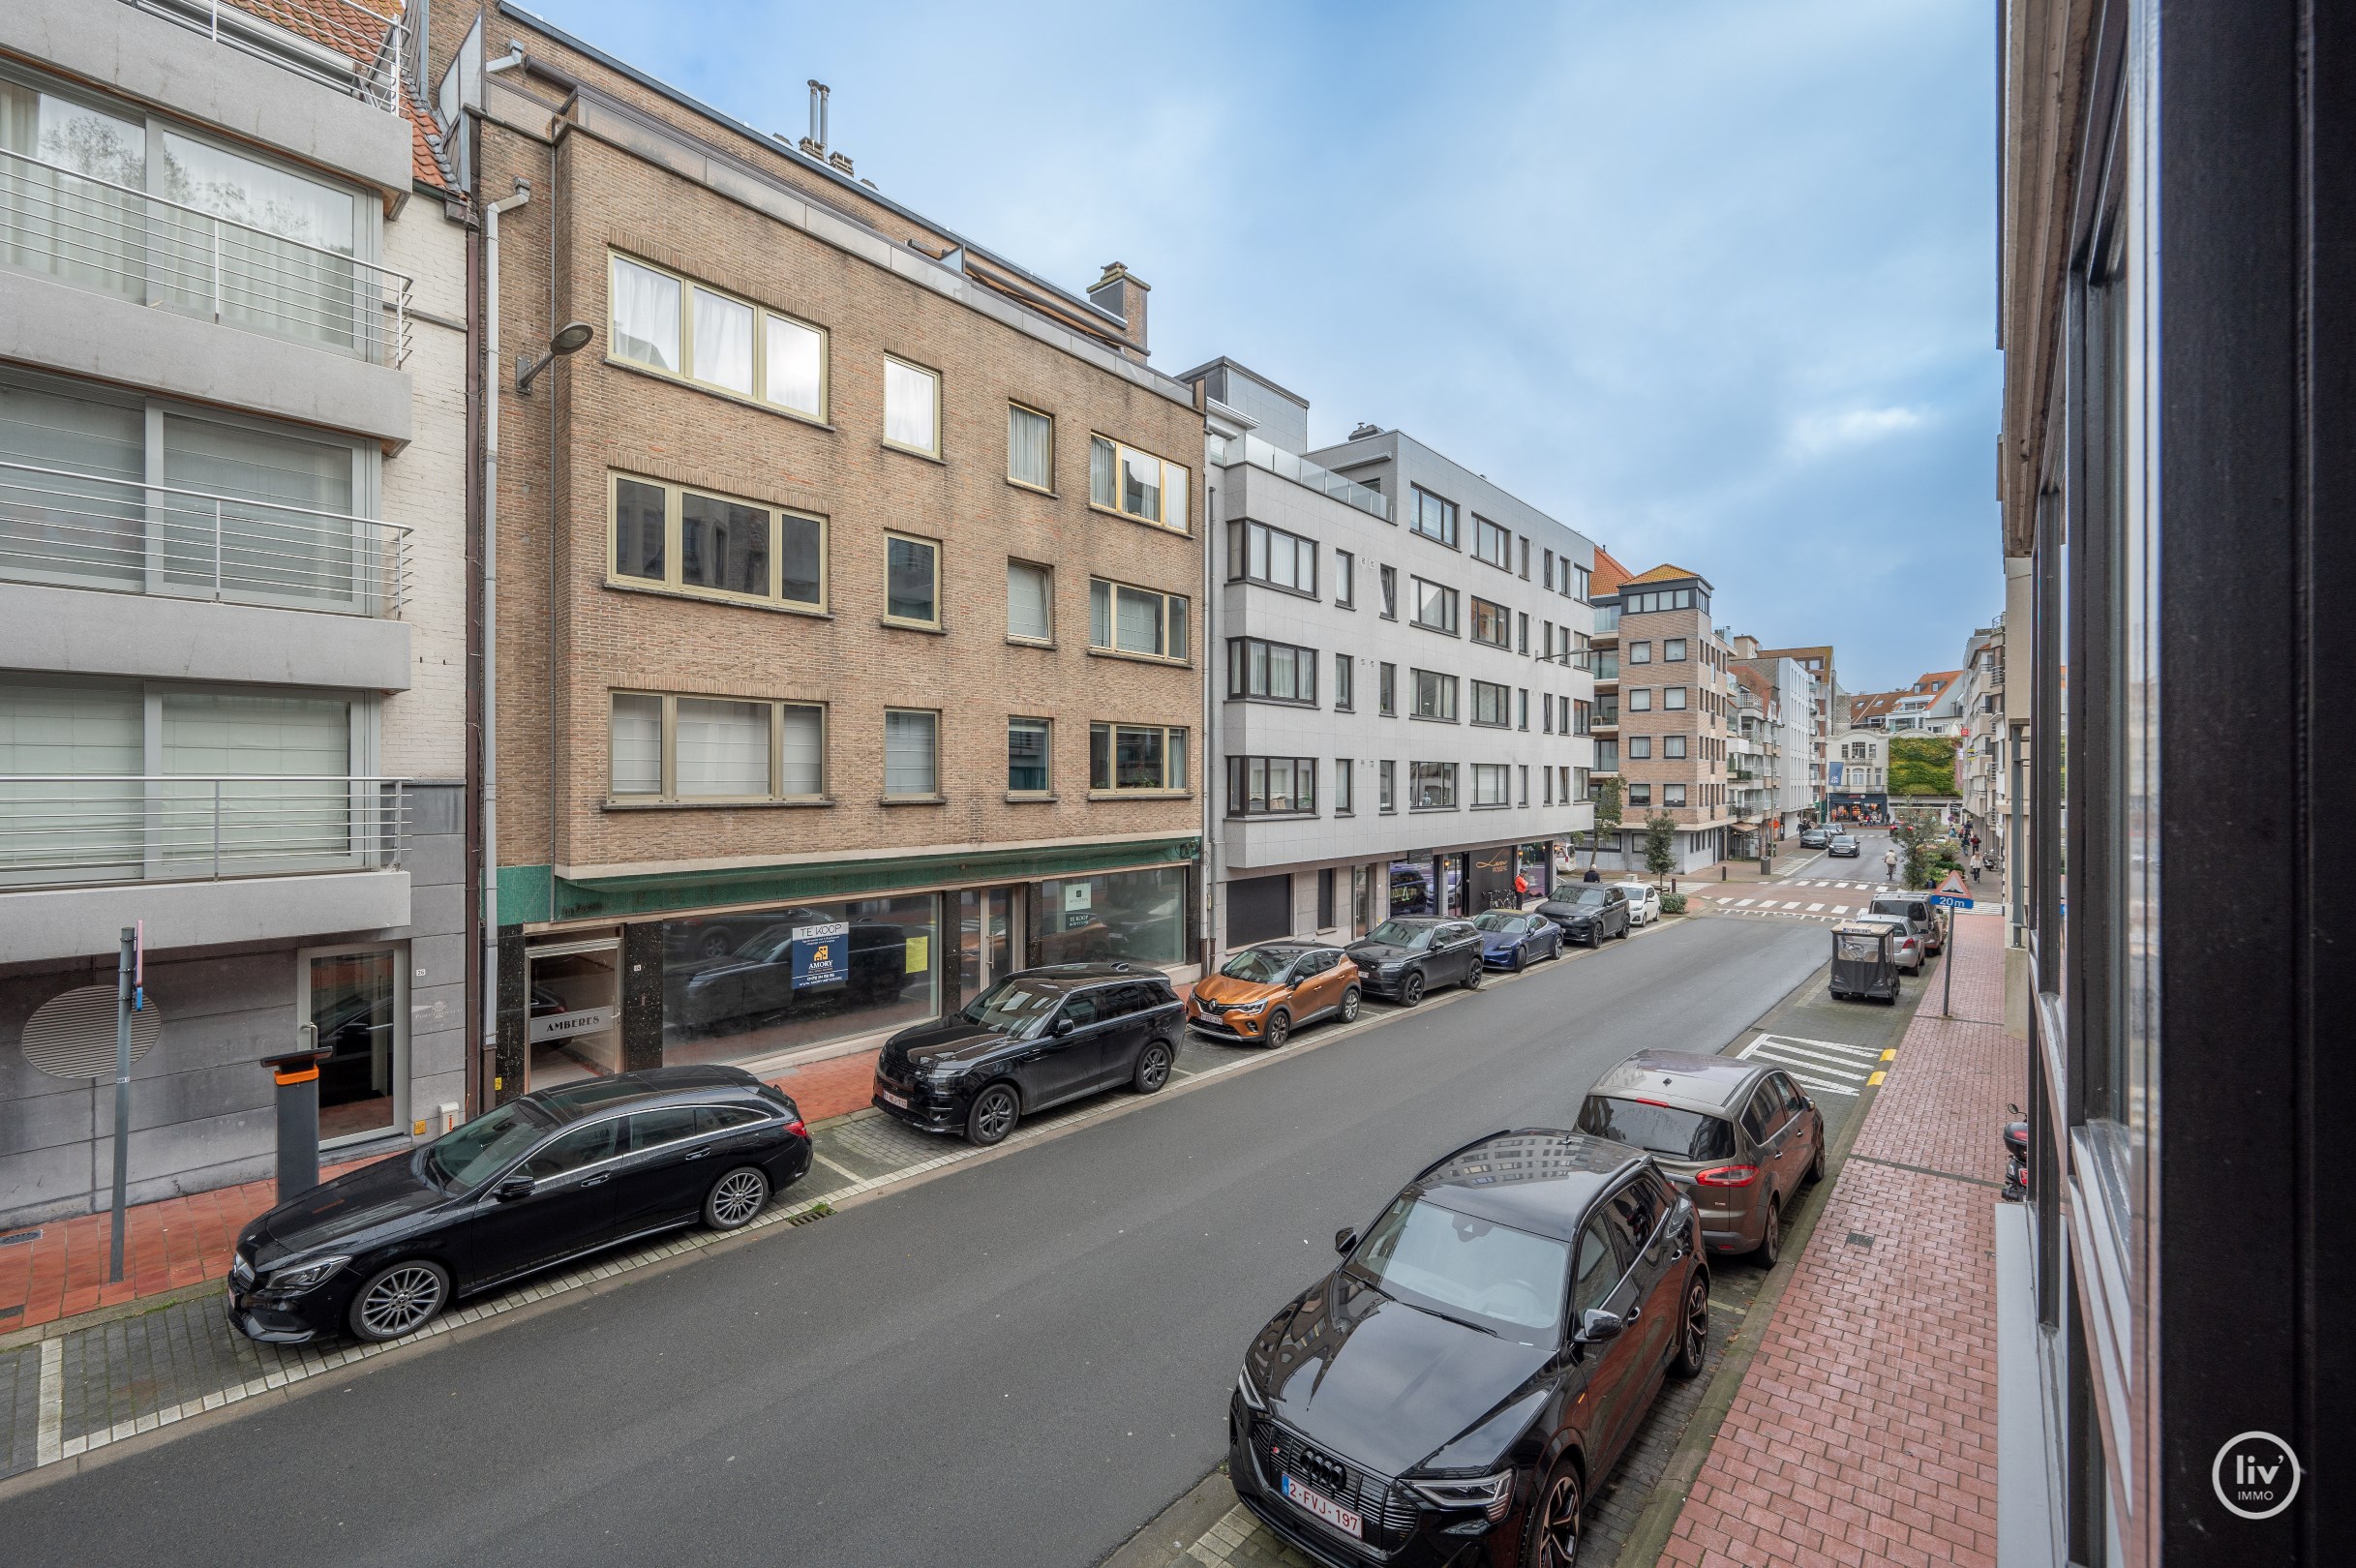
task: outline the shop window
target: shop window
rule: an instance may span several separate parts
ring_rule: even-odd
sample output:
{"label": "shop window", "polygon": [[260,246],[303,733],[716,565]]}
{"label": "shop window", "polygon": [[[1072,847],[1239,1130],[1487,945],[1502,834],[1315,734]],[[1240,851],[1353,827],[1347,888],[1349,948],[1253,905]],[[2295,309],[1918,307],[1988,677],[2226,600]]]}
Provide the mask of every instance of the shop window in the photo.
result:
{"label": "shop window", "polygon": [[662,921],[664,1065],[746,1062],[927,1019],[938,1013],[938,900],[928,893],[685,917]]}
{"label": "shop window", "polygon": [[1033,900],[1033,961],[1042,964],[1118,959],[1155,965],[1184,963],[1188,955],[1189,871],[1182,865],[1042,881]]}

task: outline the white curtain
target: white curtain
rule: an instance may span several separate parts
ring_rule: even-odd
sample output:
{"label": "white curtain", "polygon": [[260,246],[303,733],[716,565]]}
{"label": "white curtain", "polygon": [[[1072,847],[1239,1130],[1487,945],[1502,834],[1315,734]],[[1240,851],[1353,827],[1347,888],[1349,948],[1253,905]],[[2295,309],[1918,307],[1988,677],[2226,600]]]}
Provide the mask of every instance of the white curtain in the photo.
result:
{"label": "white curtain", "polygon": [[680,285],[675,279],[616,256],[612,263],[613,351],[619,357],[668,373],[679,372]]}
{"label": "white curtain", "polygon": [[753,339],[754,313],[751,308],[697,287],[693,291],[694,352],[693,371],[695,378],[749,397],[753,391]]}
{"label": "white curtain", "polygon": [[1010,406],[1009,476],[1017,481],[1046,489],[1052,489],[1051,439],[1052,423],[1046,416],[1026,408]]}
{"label": "white curtain", "polygon": [[1008,568],[1008,616],[1010,636],[1045,640],[1051,635],[1047,571],[1042,567],[1010,561]]}
{"label": "white curtain", "polygon": [[145,569],[144,418],[140,408],[53,394],[0,382],[0,462],[71,471],[88,478],[0,469],[0,577],[131,587],[143,581]]}
{"label": "white curtain", "polygon": [[675,719],[677,790],[680,797],[763,797],[770,793],[769,745],[769,704],[679,698]]}
{"label": "white curtain", "polygon": [[1162,595],[1122,588],[1118,593],[1118,648],[1126,651],[1158,654],[1163,653],[1163,601]]}
{"label": "white curtain", "polygon": [[[46,881],[78,872],[106,875],[135,874],[141,861],[145,816],[138,775],[145,771],[143,700],[136,684],[16,678],[0,683],[0,881]],[[10,774],[81,774],[71,782],[12,782]]]}
{"label": "white curtain", "polygon": [[142,298],[146,280],[144,202],[136,193],[145,190],[145,132],[142,126],[22,85],[0,81],[0,148],[19,156],[0,159],[0,261],[53,275],[76,285]]}
{"label": "white curtain", "polygon": [[885,439],[929,453],[936,452],[936,379],[931,374],[887,360],[886,365],[886,409]]}
{"label": "white curtain", "polygon": [[765,394],[771,403],[817,418],[824,418],[824,337],[819,331],[773,315],[766,317]]}
{"label": "white curtain", "polygon": [[930,795],[938,793],[936,759],[937,714],[892,710],[886,713],[885,792],[889,795]]}
{"label": "white curtain", "polygon": [[[336,861],[351,852],[355,830],[373,832],[373,821],[355,821],[354,813],[372,808],[346,780],[350,770],[349,706],[342,700],[193,692],[166,695],[162,701],[163,773],[195,776],[161,788],[165,859],[200,866],[218,857],[225,869],[233,864]],[[308,775],[276,780],[269,775]]]}
{"label": "white curtain", "polygon": [[162,196],[239,227],[180,215],[172,218],[171,293],[180,307],[206,314],[217,306],[223,319],[376,356],[382,331],[376,288],[359,281],[350,259],[355,255],[357,219],[353,195],[167,131],[162,135],[164,168]]}
{"label": "white curtain", "polygon": [[815,797],[824,792],[824,709],[814,706],[790,706],[783,709],[783,776],[780,782],[781,795]]}
{"label": "white curtain", "polygon": [[[324,604],[370,605],[377,587],[366,528],[353,521],[355,455],[351,446],[168,414],[164,419],[163,480],[168,486],[238,498],[220,505],[218,578],[227,598],[286,597]],[[216,577],[214,505],[193,497],[167,497],[163,500],[162,544],[167,581],[207,592]]]}
{"label": "white curtain", "polygon": [[1162,497],[1162,481],[1163,466],[1159,460],[1148,455],[1124,449],[1121,454],[1124,467],[1124,484],[1121,509],[1134,516],[1159,521],[1163,519]]}
{"label": "white curtain", "polygon": [[652,795],[660,792],[660,698],[652,695],[621,694],[613,697],[611,727],[610,790],[615,796]]}

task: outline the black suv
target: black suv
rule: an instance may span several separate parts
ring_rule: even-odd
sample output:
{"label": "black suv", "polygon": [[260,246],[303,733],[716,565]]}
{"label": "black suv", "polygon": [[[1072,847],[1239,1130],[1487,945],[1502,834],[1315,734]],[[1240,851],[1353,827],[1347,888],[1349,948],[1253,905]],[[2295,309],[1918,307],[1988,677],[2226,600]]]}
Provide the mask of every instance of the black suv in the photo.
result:
{"label": "black suv", "polygon": [[1615,935],[1624,938],[1630,934],[1631,913],[1624,888],[1607,884],[1584,884],[1566,898],[1551,899],[1538,905],[1534,912],[1559,926],[1565,941],[1577,941],[1598,949],[1604,940]]}
{"label": "black suv", "polygon": [[1344,950],[1358,967],[1363,992],[1414,1007],[1430,987],[1454,983],[1476,990],[1484,980],[1483,933],[1468,920],[1429,917],[1393,917]]}
{"label": "black suv", "polygon": [[949,1018],[901,1031],[886,1042],[877,1059],[872,1104],[923,1131],[962,1133],[976,1145],[996,1145],[1012,1131],[1021,1116],[1126,1082],[1140,1094],[1154,1094],[1167,1083],[1185,1024],[1181,1005],[1166,976],[1148,968],[1114,962],[1063,964],[1022,971],[1006,978]]}

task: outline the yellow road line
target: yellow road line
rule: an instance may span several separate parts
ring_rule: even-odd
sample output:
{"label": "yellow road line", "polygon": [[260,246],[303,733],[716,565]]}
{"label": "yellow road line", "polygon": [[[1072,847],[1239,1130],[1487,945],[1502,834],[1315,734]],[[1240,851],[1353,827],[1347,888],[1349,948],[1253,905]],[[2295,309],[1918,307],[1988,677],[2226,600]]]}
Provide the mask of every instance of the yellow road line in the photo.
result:
{"label": "yellow road line", "polygon": [[1887,1062],[1893,1060],[1896,1053],[1894,1048],[1888,1048],[1882,1051],[1880,1060]]}
{"label": "yellow road line", "polygon": [[1883,1083],[1887,1076],[1887,1071],[1877,1070],[1866,1079],[1867,1087],[1877,1087]]}

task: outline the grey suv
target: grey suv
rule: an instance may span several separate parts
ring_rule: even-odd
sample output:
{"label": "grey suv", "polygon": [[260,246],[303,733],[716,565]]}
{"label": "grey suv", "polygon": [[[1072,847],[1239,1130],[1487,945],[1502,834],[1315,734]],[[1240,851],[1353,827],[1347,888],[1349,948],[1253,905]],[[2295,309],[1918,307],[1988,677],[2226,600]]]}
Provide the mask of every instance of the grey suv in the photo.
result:
{"label": "grey suv", "polygon": [[1825,1161],[1825,1125],[1821,1112],[1787,1073],[1766,1063],[1701,1053],[1646,1050],[1603,1073],[1586,1099],[1578,1120],[1578,1131],[1645,1149],[1699,1211],[1705,1246],[1720,1252],[1752,1252],[1767,1266],[1779,1256],[1784,1219],[1802,1185],[1822,1177]]}
{"label": "grey suv", "polygon": [[1938,955],[1943,950],[1945,932],[1943,922],[1923,892],[1890,892],[1878,894],[1872,900],[1869,911],[1873,914],[1894,916],[1906,920],[1929,955]]}

